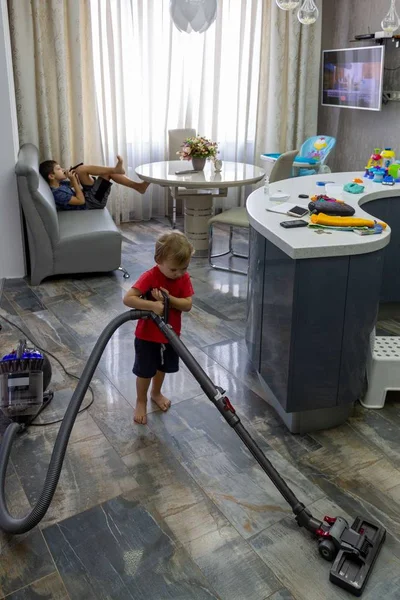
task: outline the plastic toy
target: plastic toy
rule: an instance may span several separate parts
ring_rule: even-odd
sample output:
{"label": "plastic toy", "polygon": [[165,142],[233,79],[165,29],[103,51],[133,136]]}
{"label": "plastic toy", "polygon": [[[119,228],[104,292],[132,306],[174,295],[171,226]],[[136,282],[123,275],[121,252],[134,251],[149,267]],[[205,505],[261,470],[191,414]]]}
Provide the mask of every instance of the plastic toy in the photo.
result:
{"label": "plastic toy", "polygon": [[343,190],[347,192],[353,194],[359,194],[364,192],[364,186],[354,182],[344,185],[344,186]]}
{"label": "plastic toy", "polygon": [[354,183],[363,184],[363,179],[357,177],[353,179],[353,181]]}
{"label": "plastic toy", "polygon": [[383,160],[382,164],[383,168],[387,169],[394,163],[395,159],[395,152],[390,148],[385,148],[385,150],[381,152],[381,156]]}
{"label": "plastic toy", "polygon": [[395,178],[399,177],[400,165],[399,161],[397,161],[388,167],[388,174]]}
{"label": "plastic toy", "polygon": [[375,148],[373,153],[370,158],[367,164],[366,169],[370,169],[374,167],[381,167],[383,161],[381,153],[381,149],[377,148]]}
{"label": "plastic toy", "polygon": [[376,183],[382,183],[383,181],[383,179],[386,175],[386,169],[380,168],[376,168],[374,169],[373,170],[374,174],[373,181]]}
{"label": "plastic toy", "polygon": [[383,179],[382,184],[384,185],[393,186],[395,182],[393,177],[390,175],[386,175]]}

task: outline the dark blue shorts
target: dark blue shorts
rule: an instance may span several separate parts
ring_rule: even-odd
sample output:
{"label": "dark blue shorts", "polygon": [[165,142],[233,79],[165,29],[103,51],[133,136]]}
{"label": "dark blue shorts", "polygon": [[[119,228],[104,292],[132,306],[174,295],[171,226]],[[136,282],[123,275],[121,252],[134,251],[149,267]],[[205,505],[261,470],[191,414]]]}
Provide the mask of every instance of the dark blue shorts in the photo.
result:
{"label": "dark blue shorts", "polygon": [[112,182],[101,177],[97,177],[92,185],[82,185],[86,206],[89,209],[102,209],[106,206],[107,202],[112,186]]}
{"label": "dark blue shorts", "polygon": [[135,360],[133,368],[133,372],[137,377],[146,378],[152,378],[159,371],[166,373],[174,373],[179,371],[179,359],[178,355],[172,347],[168,344],[163,344],[139,339],[135,337]]}

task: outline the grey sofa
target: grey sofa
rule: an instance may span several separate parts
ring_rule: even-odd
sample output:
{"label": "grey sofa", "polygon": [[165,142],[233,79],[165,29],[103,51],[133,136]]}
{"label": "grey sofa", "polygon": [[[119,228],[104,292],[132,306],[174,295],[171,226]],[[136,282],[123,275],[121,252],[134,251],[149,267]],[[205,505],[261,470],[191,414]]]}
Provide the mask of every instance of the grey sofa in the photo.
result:
{"label": "grey sofa", "polygon": [[49,186],[39,173],[39,151],[33,144],[24,144],[20,149],[15,170],[17,176],[19,197],[26,223],[31,269],[30,277],[32,285],[37,285],[45,278],[52,275],[111,271],[117,269],[124,271],[124,277],[130,276],[121,266],[121,249],[122,237],[108,210],[73,211],[57,212],[52,192]]}

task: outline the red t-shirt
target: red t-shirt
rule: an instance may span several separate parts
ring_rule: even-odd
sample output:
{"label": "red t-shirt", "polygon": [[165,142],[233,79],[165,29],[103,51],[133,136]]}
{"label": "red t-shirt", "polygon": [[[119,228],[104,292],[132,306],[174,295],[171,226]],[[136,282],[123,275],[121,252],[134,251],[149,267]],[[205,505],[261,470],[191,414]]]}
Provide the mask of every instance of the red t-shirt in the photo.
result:
{"label": "red t-shirt", "polygon": [[[139,290],[143,296],[153,288],[157,289],[164,288],[173,296],[179,298],[187,298],[193,296],[194,292],[189,274],[187,273],[178,279],[174,280],[168,278],[162,274],[157,265],[141,276],[132,287]],[[155,323],[150,319],[139,319],[136,329],[136,337],[143,340],[167,344],[167,340]],[[181,329],[181,311],[170,307],[169,314],[169,323],[177,334],[180,335]]]}

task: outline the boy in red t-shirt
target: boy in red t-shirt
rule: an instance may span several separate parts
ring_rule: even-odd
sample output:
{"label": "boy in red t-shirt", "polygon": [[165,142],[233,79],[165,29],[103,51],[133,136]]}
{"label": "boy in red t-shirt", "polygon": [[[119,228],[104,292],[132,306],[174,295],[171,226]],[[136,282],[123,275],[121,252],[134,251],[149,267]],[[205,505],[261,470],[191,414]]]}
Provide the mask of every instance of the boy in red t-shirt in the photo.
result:
{"label": "boy in red t-shirt", "polygon": [[[161,236],[156,243],[155,256],[156,266],[143,274],[126,294],[123,301],[126,306],[140,310],[151,310],[162,317],[164,310],[162,290],[169,296],[170,309],[169,314],[169,323],[179,336],[181,331],[181,313],[190,311],[192,307],[192,297],[194,293],[190,278],[187,269],[194,251],[192,246],[184,235],[178,232],[171,232]],[[176,373],[179,369],[179,358],[157,326],[151,319],[139,320],[136,328],[135,349],[135,360],[133,372],[137,377],[137,398],[134,416],[134,421],[144,425],[147,421],[147,393],[152,380],[152,386],[149,397],[164,411],[168,410],[171,403],[162,393],[161,389],[166,373]],[[153,299],[149,300],[144,298],[149,292]]]}

